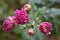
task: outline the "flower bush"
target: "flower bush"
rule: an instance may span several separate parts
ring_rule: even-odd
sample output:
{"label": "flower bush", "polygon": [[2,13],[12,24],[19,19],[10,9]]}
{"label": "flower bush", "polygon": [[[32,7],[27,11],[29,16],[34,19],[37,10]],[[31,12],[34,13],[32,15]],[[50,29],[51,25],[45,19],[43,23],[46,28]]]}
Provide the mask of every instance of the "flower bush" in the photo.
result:
{"label": "flower bush", "polygon": [[[45,40],[47,39],[50,40],[50,39],[53,40],[53,39],[56,40],[56,38],[57,38],[59,37],[55,35],[60,35],[58,34],[59,32],[59,28],[60,24],[59,21],[60,23],[59,19],[60,15],[59,16],[60,10],[59,12],[60,9],[52,8],[51,4],[52,5],[54,5],[54,1],[53,4],[49,2],[53,1],[51,0],[52,1],[46,0],[47,1],[43,0],[42,1],[36,0],[28,0],[26,4],[25,1],[26,3],[26,0],[22,1],[24,0],[17,0],[19,1],[15,0],[10,0],[12,1],[5,0],[7,1],[4,0],[2,4],[2,0],[0,3],[1,4],[0,9],[0,21],[1,25],[0,23],[0,29],[1,33],[0,34],[2,34],[0,38],[1,40],[5,40],[3,39],[8,40],[15,40],[14,38],[16,38],[16,40]],[[2,31],[1,29],[2,26]]]}

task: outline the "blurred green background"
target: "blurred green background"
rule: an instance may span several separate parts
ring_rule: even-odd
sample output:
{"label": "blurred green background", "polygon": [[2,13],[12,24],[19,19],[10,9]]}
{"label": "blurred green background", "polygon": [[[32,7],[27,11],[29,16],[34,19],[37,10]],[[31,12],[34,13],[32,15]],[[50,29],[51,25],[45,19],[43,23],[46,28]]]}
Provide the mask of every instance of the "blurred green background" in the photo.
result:
{"label": "blurred green background", "polygon": [[[60,40],[60,0],[0,0],[0,40]],[[32,8],[28,13],[30,18],[30,20],[28,24],[23,25],[15,26],[12,31],[7,32],[2,30],[2,24],[5,19],[9,16],[13,16],[14,14],[15,9],[21,9],[24,5],[25,4],[27,3],[31,4]],[[52,22],[53,26],[53,30],[54,29],[51,36],[47,36],[45,35],[40,31],[39,30],[39,26],[40,22],[44,22],[42,21],[47,21]],[[37,28],[34,29],[35,33],[33,36],[29,36],[27,33],[28,29],[35,27],[32,25],[36,25]]]}

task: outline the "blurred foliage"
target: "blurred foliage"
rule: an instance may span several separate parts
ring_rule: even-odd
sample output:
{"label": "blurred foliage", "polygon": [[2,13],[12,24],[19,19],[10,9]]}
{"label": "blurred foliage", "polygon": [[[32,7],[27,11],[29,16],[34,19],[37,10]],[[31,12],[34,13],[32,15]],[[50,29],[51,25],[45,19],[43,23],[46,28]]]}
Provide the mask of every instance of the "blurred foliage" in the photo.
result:
{"label": "blurred foliage", "polygon": [[[54,31],[52,31],[52,35],[54,35],[56,37],[57,40],[60,40],[60,34],[59,33],[60,33],[60,0],[0,0],[0,40],[46,40],[46,37],[49,37],[44,35],[43,33],[41,33],[41,31],[39,31],[39,24],[40,24],[40,22],[43,22],[43,21],[49,21],[49,22],[52,22],[53,25]],[[2,24],[4,20],[6,19],[7,16],[11,16],[14,15],[14,11],[15,11],[15,9],[21,9],[25,3],[26,4],[26,3],[30,3],[32,7],[32,10],[29,11],[28,13],[30,18],[30,20],[28,24],[25,24],[25,25],[19,25],[19,26],[15,26],[15,28],[11,32],[6,32],[2,30]],[[33,36],[29,36],[27,33],[27,32],[29,28],[34,28],[35,34]],[[35,29],[34,27],[36,27]],[[53,36],[52,37],[53,37]]]}

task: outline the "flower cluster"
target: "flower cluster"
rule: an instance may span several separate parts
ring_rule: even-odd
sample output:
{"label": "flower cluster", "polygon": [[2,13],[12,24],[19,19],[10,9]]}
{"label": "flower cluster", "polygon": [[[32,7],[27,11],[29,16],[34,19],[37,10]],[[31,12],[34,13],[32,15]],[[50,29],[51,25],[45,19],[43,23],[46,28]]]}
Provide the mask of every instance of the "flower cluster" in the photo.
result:
{"label": "flower cluster", "polygon": [[[31,10],[31,5],[29,4],[28,4],[24,5],[24,7],[20,10],[16,9],[13,16],[12,17],[10,16],[7,17],[6,20],[5,19],[2,25],[3,30],[7,31],[11,31],[14,26],[14,24],[17,25],[22,24],[20,25],[25,24],[29,22],[29,17],[27,11],[30,10]],[[52,24],[49,22],[42,22],[41,24],[40,22],[39,30],[40,30],[46,35],[51,35],[52,29],[53,31]],[[34,35],[34,30],[33,29],[29,29],[28,32],[29,35]]]}
{"label": "flower cluster", "polygon": [[15,13],[14,11],[14,16],[10,17],[9,15],[8,18],[5,20],[4,21],[2,25],[3,30],[8,31],[12,30],[14,24],[17,25],[21,24],[25,24],[29,21],[29,17],[27,13],[28,10],[30,10],[31,6],[30,4],[25,4],[23,8],[20,10],[16,9]]}

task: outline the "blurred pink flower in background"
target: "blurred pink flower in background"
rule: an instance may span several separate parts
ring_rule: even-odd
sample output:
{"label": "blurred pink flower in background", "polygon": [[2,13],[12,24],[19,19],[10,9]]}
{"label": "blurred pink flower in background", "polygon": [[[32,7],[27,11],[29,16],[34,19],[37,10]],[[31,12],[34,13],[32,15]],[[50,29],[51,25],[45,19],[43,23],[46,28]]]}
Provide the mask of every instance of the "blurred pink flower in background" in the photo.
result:
{"label": "blurred pink flower in background", "polygon": [[3,30],[7,31],[11,31],[14,26],[12,25],[14,25],[13,20],[11,16],[8,16],[6,20],[5,19],[2,25]]}
{"label": "blurred pink flower in background", "polygon": [[16,9],[15,14],[13,17],[14,21],[16,25],[20,24],[24,24],[28,22],[29,20],[28,14],[27,14],[26,10],[22,8],[21,10]]}
{"label": "blurred pink flower in background", "polygon": [[52,29],[53,31],[52,24],[49,22],[42,22],[40,25],[39,30],[41,30],[44,34],[49,35],[51,35]]}

